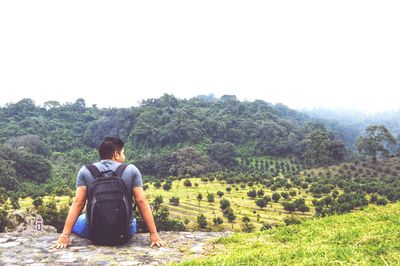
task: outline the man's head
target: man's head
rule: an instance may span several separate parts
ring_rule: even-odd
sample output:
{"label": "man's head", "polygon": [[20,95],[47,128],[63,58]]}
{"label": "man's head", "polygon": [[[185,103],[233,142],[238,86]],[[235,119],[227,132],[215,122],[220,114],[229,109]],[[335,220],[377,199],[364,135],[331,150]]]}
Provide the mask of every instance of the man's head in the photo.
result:
{"label": "man's head", "polygon": [[122,140],[118,138],[114,137],[106,137],[100,144],[98,151],[101,160],[105,160],[109,159],[123,163],[125,159],[124,150],[124,144]]}

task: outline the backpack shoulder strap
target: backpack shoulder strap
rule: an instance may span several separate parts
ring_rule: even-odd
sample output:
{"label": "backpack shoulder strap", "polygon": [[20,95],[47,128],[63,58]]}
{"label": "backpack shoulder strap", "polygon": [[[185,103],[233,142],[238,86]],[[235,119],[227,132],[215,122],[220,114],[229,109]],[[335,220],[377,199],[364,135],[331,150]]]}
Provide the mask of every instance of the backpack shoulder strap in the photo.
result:
{"label": "backpack shoulder strap", "polygon": [[95,179],[100,176],[102,175],[98,168],[95,165],[91,164],[86,164],[85,166],[89,171]]}
{"label": "backpack shoulder strap", "polygon": [[115,171],[115,175],[121,177],[123,173],[128,165],[129,164],[122,163],[124,164],[119,165]]}

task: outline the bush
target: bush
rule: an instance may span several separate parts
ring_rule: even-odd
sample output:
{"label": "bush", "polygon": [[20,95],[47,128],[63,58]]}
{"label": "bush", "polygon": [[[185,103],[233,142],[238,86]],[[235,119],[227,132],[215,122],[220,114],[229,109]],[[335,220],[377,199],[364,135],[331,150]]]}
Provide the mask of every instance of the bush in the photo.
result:
{"label": "bush", "polygon": [[377,206],[378,205],[381,205],[382,206],[387,204],[388,202],[385,198],[381,197],[376,201]]}
{"label": "bush", "polygon": [[207,228],[207,220],[203,213],[201,213],[197,218],[197,224],[199,229],[203,229]]}
{"label": "bush", "polygon": [[207,196],[207,201],[211,203],[215,202],[214,201],[214,194],[213,193],[209,193]]}
{"label": "bush", "polygon": [[254,198],[258,195],[257,194],[256,190],[252,189],[254,190],[248,191],[247,195],[252,198]]}
{"label": "bush", "polygon": [[215,226],[219,225],[223,223],[223,219],[220,217],[215,217],[217,218],[213,218],[213,223]]}
{"label": "bush", "polygon": [[263,223],[260,229],[260,231],[265,231],[271,229],[272,229],[272,225],[271,225],[267,223]]}
{"label": "bush", "polygon": [[273,193],[272,198],[272,199],[274,202],[278,202],[281,197],[281,195],[277,193]]}
{"label": "bush", "polygon": [[1,204],[0,207],[0,232],[4,232],[5,227],[7,226],[7,222],[8,220],[7,218],[8,214],[6,205]]}
{"label": "bush", "polygon": [[250,218],[248,216],[244,216],[242,219],[242,222],[246,223],[244,222],[250,222]]}
{"label": "bush", "polygon": [[221,210],[224,210],[230,207],[230,203],[229,200],[225,199],[221,199],[223,200],[220,200],[220,206]]}
{"label": "bush", "polygon": [[167,183],[163,184],[163,186],[162,186],[165,191],[169,191],[172,187],[172,183],[170,182],[165,182]]}
{"label": "bush", "polygon": [[284,219],[284,221],[286,225],[299,224],[301,223],[301,220],[293,216],[289,217],[288,217]]}
{"label": "bush", "polygon": [[188,179],[186,179],[183,184],[184,184],[185,187],[191,187],[192,185],[191,181]]}
{"label": "bush", "polygon": [[158,211],[160,207],[163,202],[163,198],[160,194],[159,196],[156,196],[152,204],[154,211]]}
{"label": "bush", "polygon": [[249,233],[253,232],[255,228],[254,224],[253,224],[249,222],[246,222],[242,224],[242,232]]}
{"label": "bush", "polygon": [[[169,211],[167,207],[163,205],[160,205],[158,209],[158,210],[153,213],[156,226],[159,231],[184,231],[185,229],[185,223],[178,219],[173,219],[169,218]],[[134,217],[136,218],[137,226],[137,231],[140,233],[148,232],[148,230],[145,224],[143,219],[140,214],[138,209],[136,209],[134,213]]]}
{"label": "bush", "polygon": [[170,204],[174,206],[179,206],[179,197],[173,197],[169,199]]}
{"label": "bush", "polygon": [[157,189],[159,189],[161,186],[161,182],[159,181],[157,181],[154,183],[154,187]]}
{"label": "bush", "polygon": [[37,208],[38,212],[42,217],[44,221],[44,224],[54,226],[57,230],[57,232],[61,232],[63,229],[66,218],[69,210],[69,206],[63,205],[65,206],[61,206],[59,210],[54,199],[55,198],[50,198],[50,201],[44,205],[40,206]]}

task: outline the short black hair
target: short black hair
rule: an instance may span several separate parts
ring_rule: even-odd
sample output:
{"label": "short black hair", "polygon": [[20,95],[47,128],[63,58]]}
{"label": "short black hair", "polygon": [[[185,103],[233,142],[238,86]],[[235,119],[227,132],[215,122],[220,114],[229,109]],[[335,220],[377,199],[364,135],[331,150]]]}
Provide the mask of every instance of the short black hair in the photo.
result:
{"label": "short black hair", "polygon": [[101,143],[100,143],[98,151],[101,160],[110,159],[112,159],[115,152],[116,152],[120,153],[124,146],[124,142],[120,139],[116,137],[105,137]]}

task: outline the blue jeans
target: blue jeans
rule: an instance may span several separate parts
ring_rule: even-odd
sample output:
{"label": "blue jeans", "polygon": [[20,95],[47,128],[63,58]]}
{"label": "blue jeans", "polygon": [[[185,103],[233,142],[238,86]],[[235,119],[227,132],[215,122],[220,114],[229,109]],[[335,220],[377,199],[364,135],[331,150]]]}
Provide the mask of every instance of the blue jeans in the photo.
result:
{"label": "blue jeans", "polygon": [[[88,223],[87,225],[86,218],[86,214],[81,214],[78,218],[74,226],[73,227],[72,232],[82,237],[87,238],[88,238],[89,234]],[[130,239],[133,235],[133,234],[137,232],[136,225],[136,219],[133,218],[131,223],[130,234]]]}

